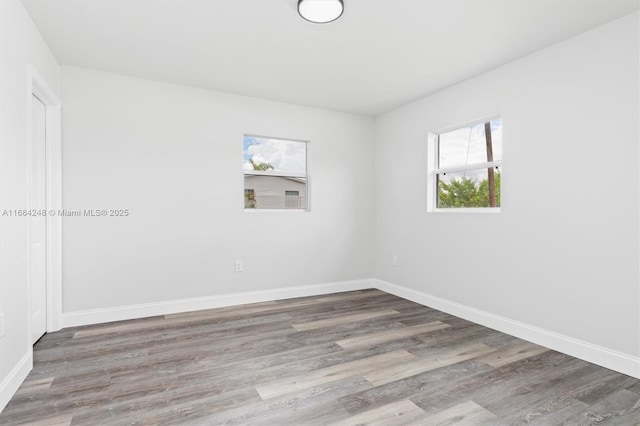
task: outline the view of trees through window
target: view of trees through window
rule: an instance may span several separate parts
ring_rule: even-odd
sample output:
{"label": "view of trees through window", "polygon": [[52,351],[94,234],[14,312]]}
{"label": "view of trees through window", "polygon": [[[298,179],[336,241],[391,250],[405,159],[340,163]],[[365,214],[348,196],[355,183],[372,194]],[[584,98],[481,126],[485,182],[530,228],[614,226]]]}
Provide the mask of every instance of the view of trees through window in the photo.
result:
{"label": "view of trees through window", "polygon": [[499,118],[463,127],[439,134],[437,143],[438,157],[438,167],[436,171],[437,195],[437,208],[477,208],[500,207],[501,179],[500,169],[502,154],[502,125],[500,117]]}
{"label": "view of trees through window", "polygon": [[[450,183],[440,182],[438,195],[439,199],[438,205],[440,208],[475,207],[491,207],[488,177],[482,180],[475,179],[464,176],[449,180]],[[500,188],[501,176],[498,170],[494,175],[495,194],[496,200],[493,207],[500,207]]]}

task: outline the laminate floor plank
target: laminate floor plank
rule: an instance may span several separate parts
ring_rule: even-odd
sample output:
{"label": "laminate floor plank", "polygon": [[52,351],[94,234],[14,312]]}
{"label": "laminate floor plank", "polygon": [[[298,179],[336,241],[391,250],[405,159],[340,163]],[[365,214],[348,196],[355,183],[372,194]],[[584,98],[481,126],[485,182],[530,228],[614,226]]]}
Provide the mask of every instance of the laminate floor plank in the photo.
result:
{"label": "laminate floor plank", "polygon": [[[525,419],[519,422],[536,426],[560,425],[567,426],[585,426],[585,423],[588,421],[586,417],[582,417],[588,410],[588,405],[576,400],[572,399],[567,401],[559,407],[555,407],[553,411],[548,411],[544,412],[533,410],[529,411],[523,418]],[[496,425],[518,424],[512,421],[507,423],[508,419],[501,419],[501,422]]]}
{"label": "laminate floor plank", "polygon": [[[534,408],[543,406],[550,402],[568,400],[569,396],[558,397],[565,385],[569,388],[575,388],[581,385],[581,381],[601,378],[588,375],[592,372],[591,365],[582,361],[575,362],[575,360],[568,358],[566,363],[558,365],[556,369],[547,369],[544,362],[537,362],[545,359],[546,351],[536,360],[522,360],[520,365],[527,365],[531,368],[522,375],[515,375],[505,380],[501,375],[491,375],[483,378],[484,386],[472,389],[468,387],[463,389],[461,393],[495,414],[499,416],[508,416],[525,413]],[[509,395],[509,404],[502,404],[504,395]]]}
{"label": "laminate floor plank", "polygon": [[426,413],[409,400],[402,399],[395,402],[352,416],[345,420],[336,423],[336,426],[345,426],[370,425],[374,426],[399,425],[410,425],[425,424]]}
{"label": "laminate floor plank", "polygon": [[409,326],[423,324],[428,322],[437,321],[448,323],[455,317],[440,311],[434,310],[430,310],[426,311],[419,306],[412,306],[411,308],[403,309],[400,306],[395,309],[405,314],[407,314],[405,318],[401,320],[402,324]]}
{"label": "laminate floor plank", "polygon": [[425,343],[429,348],[434,347],[449,347],[461,344],[480,342],[490,346],[496,346],[489,341],[489,338],[499,333],[499,332],[478,325],[462,326],[457,325],[431,332],[427,335],[419,336],[419,339]]}
{"label": "laminate floor plank", "polygon": [[495,351],[496,350],[483,344],[474,344],[476,345],[466,346],[457,350],[449,351],[431,357],[421,358],[416,357],[414,360],[410,361],[383,369],[377,369],[362,375],[371,383],[377,386],[413,376],[431,370],[440,368],[478,357]]}
{"label": "laminate floor plank", "polygon": [[[181,419],[186,420],[203,416],[207,413],[222,412],[256,402],[261,400],[252,386],[230,389],[210,384],[206,386],[200,385],[193,386],[176,383],[176,385],[163,389],[159,389],[155,392],[130,394],[125,393],[122,397],[78,410],[73,417],[72,425],[111,425],[134,424],[140,420],[140,413],[145,413],[145,423],[153,424],[152,418],[161,419],[161,423],[168,424]],[[119,389],[114,389],[115,394]]]}
{"label": "laminate floor plank", "polygon": [[[329,329],[324,329],[298,332],[289,334],[288,339],[291,343],[296,342],[300,344],[318,344],[333,341],[339,344],[343,341],[350,339],[355,339],[361,337],[365,339],[369,338],[373,334],[379,334],[382,336],[397,336],[399,331],[409,328],[398,322],[392,321],[363,321],[356,324],[352,323],[339,325]],[[389,338],[380,339],[379,344],[390,339]]]}
{"label": "laminate floor plank", "polygon": [[43,418],[39,420],[26,423],[24,423],[24,426],[67,426],[71,425],[72,415],[67,414],[65,415],[55,415],[57,416]]}
{"label": "laminate floor plank", "polygon": [[550,349],[527,342],[522,342],[522,343],[509,347],[498,350],[479,358],[479,362],[484,362],[494,367],[500,367],[522,359],[528,358],[548,351]]}
{"label": "laminate floor plank", "polygon": [[354,376],[361,376],[377,369],[388,367],[416,360],[415,356],[404,350],[397,350],[395,351],[376,355],[323,368],[304,374],[288,377],[271,382],[257,385],[256,388],[261,397],[266,400],[267,399],[291,393],[321,384]]}
{"label": "laminate floor plank", "polygon": [[593,383],[609,380],[611,372],[602,368],[589,365],[585,368],[580,369],[566,376],[551,378],[544,383],[540,382],[535,385],[516,390],[514,397],[509,399],[512,404],[508,407],[502,405],[496,400],[483,404],[486,408],[494,410],[505,424],[523,424],[535,421],[539,424],[552,424],[553,419],[573,417],[580,412],[584,413],[584,409],[590,405],[577,400],[574,396],[582,393],[584,389],[590,387]]}
{"label": "laminate floor plank", "polygon": [[520,393],[528,391],[528,387],[540,387],[552,377],[561,374],[557,371],[576,371],[584,367],[585,363],[562,354],[549,351],[534,358],[524,360],[496,369],[484,364],[490,369],[477,372],[473,371],[448,381],[440,381],[433,383],[410,396],[411,400],[427,412],[440,411],[467,400],[471,400],[495,413],[489,406],[492,402],[507,410],[511,407],[513,398],[517,398]]}
{"label": "laminate floor plank", "polygon": [[149,333],[143,337],[137,336],[115,336],[109,339],[102,338],[92,344],[74,346],[72,350],[68,348],[58,348],[38,356],[38,361],[44,363],[50,362],[54,363],[64,361],[85,362],[94,359],[101,359],[107,356],[120,354],[140,350],[149,350],[150,353],[167,351],[173,348],[180,350],[186,346],[194,347],[201,344],[207,346],[215,345],[219,346],[240,345],[248,341],[257,342],[277,336],[283,336],[294,333],[295,329],[277,324],[265,324],[260,326],[246,327],[230,333],[223,331],[210,331],[203,327],[174,330],[165,330]]}
{"label": "laminate floor plank", "polygon": [[302,375],[314,371],[342,365],[346,363],[363,360],[374,356],[399,350],[409,350],[420,346],[420,342],[410,340],[390,342],[379,346],[358,351],[345,351],[335,344],[336,351],[324,353],[318,356],[297,359],[269,367],[245,363],[237,369],[229,369],[222,371],[214,366],[205,371],[192,371],[180,375],[181,380],[188,380],[192,382],[215,380],[221,380],[230,385],[238,385],[247,382],[262,383],[293,375]]}
{"label": "laminate floor plank", "polygon": [[251,358],[210,356],[202,358],[178,375],[183,380],[201,379],[210,380],[231,375],[237,377],[244,374],[270,374],[277,375],[280,371],[299,371],[303,369],[310,369],[319,363],[324,362],[329,358],[335,358],[334,354],[342,353],[343,349],[333,342],[323,344],[304,346],[299,348],[272,353],[262,354]]}
{"label": "laminate floor plank", "polygon": [[[298,323],[309,322],[330,318],[336,316],[348,315],[352,313],[361,313],[376,310],[389,309],[397,311],[402,314],[407,316],[413,314],[415,307],[407,305],[404,301],[387,297],[383,298],[379,297],[369,297],[369,298],[358,300],[357,304],[351,301],[339,303],[327,304],[316,307],[312,305],[308,305],[293,312],[295,318],[292,323],[294,324]],[[283,307],[283,312],[292,312]]]}
{"label": "laminate floor plank", "polygon": [[[637,380],[630,385],[626,387],[626,389],[637,393],[640,394],[640,380]],[[624,377],[628,377],[630,376],[626,376]]]}
{"label": "laminate floor plank", "polygon": [[[188,317],[172,319],[159,318],[145,323],[140,322],[132,324],[119,324],[112,327],[103,327],[98,329],[82,330],[76,331],[72,337],[75,339],[94,337],[96,342],[103,336],[107,334],[125,334],[130,337],[140,336],[144,336],[151,331],[155,332],[163,330],[167,330],[174,331],[182,328],[187,329],[204,326],[211,331],[223,331],[236,329],[240,329],[244,327],[256,326],[281,322],[284,323],[290,323],[292,316],[286,313],[274,313],[263,315],[255,316],[228,318],[224,321],[214,317],[205,316],[199,317]],[[89,342],[89,340],[85,340],[84,343]]]}
{"label": "laminate floor plank", "polygon": [[588,408],[587,412],[579,415],[569,420],[580,421],[587,425],[594,425],[603,424],[621,426],[635,426],[640,425],[640,395],[625,389],[621,389]]}
{"label": "laminate floor plank", "polygon": [[360,336],[356,336],[343,339],[337,341],[337,344],[346,349],[351,349],[376,345],[387,341],[394,340],[426,334],[430,332],[439,330],[450,327],[449,325],[438,321],[428,323],[419,325],[401,327],[390,330],[386,330],[376,333],[370,333]]}
{"label": "laminate floor plank", "polygon": [[465,401],[440,412],[425,416],[424,425],[454,425],[465,426],[488,425],[496,422],[496,416],[479,405],[472,401]]}
{"label": "laminate floor plank", "polygon": [[[349,413],[337,402],[341,397],[373,388],[366,380],[361,377],[355,376],[307,388],[293,395],[288,395],[268,400],[262,400],[233,409],[209,415],[201,419],[212,424],[249,425],[258,425],[271,424],[276,425],[305,424],[311,420],[318,421],[317,415],[324,419],[326,414],[321,412],[325,410],[333,410],[332,417],[343,418],[349,417]],[[294,419],[299,419],[299,423],[295,423]],[[321,424],[332,424],[329,422]]]}
{"label": "laminate floor plank", "polygon": [[325,426],[334,424],[431,425],[443,424],[504,425],[522,424],[551,425],[640,425],[640,381],[456,317],[377,290],[356,291],[219,308],[64,329],[59,332],[46,334],[34,347],[34,368],[0,415],[0,425],[57,425],[104,426],[128,424]]}
{"label": "laminate floor plank", "polygon": [[447,392],[441,388],[441,384],[449,384],[450,388],[455,388],[456,384],[471,379],[476,375],[493,371],[489,365],[470,360],[441,368],[435,369],[400,380],[377,386],[371,389],[343,397],[339,402],[353,415],[382,406],[401,399],[408,399],[419,394],[426,389],[438,388],[438,392]]}
{"label": "laminate floor plank", "polygon": [[55,377],[47,377],[43,378],[35,378],[31,380],[26,380],[14,396],[19,397],[31,396],[32,394],[48,390]]}
{"label": "laminate floor plank", "polygon": [[631,377],[611,372],[608,379],[595,382],[587,383],[580,387],[576,388],[574,387],[570,390],[573,398],[582,402],[588,405],[592,405],[603,399],[607,398],[611,394],[634,384],[638,382],[638,380]]}
{"label": "laminate floor plank", "polygon": [[328,327],[332,327],[337,325],[371,319],[394,314],[398,314],[398,311],[388,309],[386,310],[374,311],[361,313],[357,313],[343,316],[334,316],[330,318],[303,323],[295,324],[292,326],[298,331],[306,331]]}

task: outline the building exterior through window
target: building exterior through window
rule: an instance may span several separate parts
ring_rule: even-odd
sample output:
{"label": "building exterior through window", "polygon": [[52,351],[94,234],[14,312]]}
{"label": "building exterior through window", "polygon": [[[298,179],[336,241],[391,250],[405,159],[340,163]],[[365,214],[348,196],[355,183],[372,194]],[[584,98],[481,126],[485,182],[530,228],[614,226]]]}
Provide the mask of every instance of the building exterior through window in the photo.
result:
{"label": "building exterior through window", "polygon": [[244,209],[294,209],[303,210],[308,209],[307,142],[245,135],[243,143],[244,159],[243,167],[244,179]]}

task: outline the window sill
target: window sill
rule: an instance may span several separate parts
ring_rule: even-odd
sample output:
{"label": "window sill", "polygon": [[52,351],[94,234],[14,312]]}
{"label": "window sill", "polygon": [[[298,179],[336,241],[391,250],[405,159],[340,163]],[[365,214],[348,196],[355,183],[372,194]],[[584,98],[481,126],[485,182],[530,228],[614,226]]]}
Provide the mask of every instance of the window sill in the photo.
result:
{"label": "window sill", "polygon": [[246,208],[245,207],[244,212],[250,212],[254,213],[261,212],[290,212],[301,213],[310,212],[310,210],[308,209],[260,209]]}
{"label": "window sill", "polygon": [[496,208],[443,208],[430,210],[428,213],[437,213],[441,214],[446,213],[467,213],[465,214],[474,213],[487,214],[487,213],[491,214],[500,213],[502,208],[498,207]]}

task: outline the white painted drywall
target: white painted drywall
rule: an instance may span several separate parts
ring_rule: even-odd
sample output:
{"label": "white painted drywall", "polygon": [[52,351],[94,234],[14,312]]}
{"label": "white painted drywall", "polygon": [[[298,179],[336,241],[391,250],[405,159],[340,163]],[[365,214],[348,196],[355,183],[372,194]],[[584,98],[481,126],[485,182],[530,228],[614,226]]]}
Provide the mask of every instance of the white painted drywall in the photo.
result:
{"label": "white painted drywall", "polygon": [[27,276],[27,219],[3,216],[1,212],[6,209],[27,209],[27,91],[27,64],[31,63],[52,89],[59,93],[60,79],[60,68],[20,2],[15,0],[2,0],[0,5],[0,312],[4,314],[5,333],[0,340],[0,410],[4,406],[14,391],[13,387],[23,379],[12,375],[31,347],[27,330],[28,325]]}
{"label": "white painted drywall", "polygon": [[[65,209],[130,209],[129,217],[66,217],[63,222],[63,313],[131,305],[365,278],[373,271],[373,161],[372,156],[373,118],[345,114],[70,67],[63,67],[63,196]],[[243,174],[243,137],[244,133],[309,141],[310,212],[244,211]],[[235,259],[242,259],[245,272],[235,273]]]}
{"label": "white painted drywall", "polygon": [[[639,90],[639,16],[634,14],[600,27],[421,100],[378,117],[375,124],[376,243],[375,276],[383,280],[633,356],[640,356],[640,330],[638,277],[639,198],[638,194]],[[503,118],[503,154],[502,213],[496,214],[427,213],[426,166],[428,132],[498,114]],[[392,255],[398,255],[398,267],[392,267]]]}

